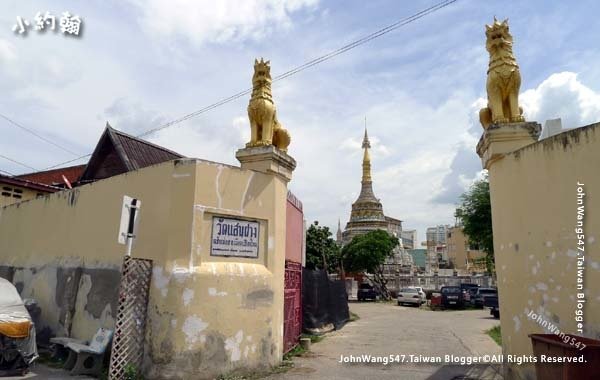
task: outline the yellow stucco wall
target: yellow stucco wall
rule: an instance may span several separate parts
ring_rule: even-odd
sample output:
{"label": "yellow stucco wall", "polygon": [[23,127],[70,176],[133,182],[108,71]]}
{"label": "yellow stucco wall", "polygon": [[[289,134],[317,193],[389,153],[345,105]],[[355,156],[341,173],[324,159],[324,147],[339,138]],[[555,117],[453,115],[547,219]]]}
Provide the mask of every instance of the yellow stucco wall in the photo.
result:
{"label": "yellow stucco wall", "polygon": [[[584,336],[600,340],[600,254],[598,250],[600,235],[600,177],[597,172],[600,165],[600,124],[566,132],[522,148],[493,163],[489,169],[493,222],[495,256],[500,302],[501,322],[504,354],[532,355],[532,346],[528,334],[546,332],[539,324],[527,317],[531,310],[566,333],[578,333],[575,318],[577,287],[577,252],[578,242],[575,230],[577,221],[577,183],[585,183],[585,258],[584,287],[586,296]],[[535,371],[532,365],[508,365],[508,379],[533,379]]]}
{"label": "yellow stucco wall", "polygon": [[[15,203],[32,199],[36,198],[41,192],[36,191],[25,187],[17,186],[10,184],[4,184],[0,179],[0,207],[6,206]],[[14,197],[14,190],[17,189],[22,192],[18,194],[21,198]]]}
{"label": "yellow stucco wall", "polygon": [[[117,243],[121,205],[124,194],[138,198],[142,201],[138,234],[131,256],[153,259],[154,264],[149,307],[145,367],[148,378],[173,379],[207,378],[239,369],[246,370],[276,364],[282,356],[283,304],[283,286],[285,251],[286,183],[280,177],[210,162],[189,159],[169,162],[0,209],[0,266],[14,268],[14,283],[21,284],[23,296],[35,298],[41,307],[43,324],[58,335],[70,327],[72,336],[89,339],[99,326],[111,327],[114,323],[115,306],[105,302],[98,306],[97,296],[105,297],[119,285],[112,279],[119,269],[126,247]],[[213,214],[260,221],[259,259],[210,257],[210,239]],[[70,295],[62,290],[76,274],[80,277],[74,313],[65,317],[61,302]],[[68,268],[82,269],[77,274]]]}

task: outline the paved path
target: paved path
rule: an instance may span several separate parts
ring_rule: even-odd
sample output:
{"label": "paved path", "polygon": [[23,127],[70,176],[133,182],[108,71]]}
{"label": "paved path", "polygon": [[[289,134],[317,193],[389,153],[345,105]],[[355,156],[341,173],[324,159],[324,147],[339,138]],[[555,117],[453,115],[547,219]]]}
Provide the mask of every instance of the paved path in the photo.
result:
{"label": "paved path", "polygon": [[2,377],[1,380],[24,380],[28,379],[35,380],[82,380],[86,379],[89,380],[97,380],[96,378],[87,376],[70,376],[68,372],[61,369],[53,368],[47,366],[39,363],[34,363],[30,369],[29,373],[22,377]]}
{"label": "paved path", "polygon": [[294,359],[295,367],[284,374],[270,376],[269,379],[300,379],[304,380],[319,379],[381,379],[476,380],[501,380],[499,366],[481,365],[464,366],[458,365],[413,363],[393,364],[339,364],[340,355],[358,355],[368,354],[380,356],[395,354],[434,356],[442,356],[452,354],[459,356],[472,356],[501,353],[501,349],[484,331],[498,325],[499,321],[490,317],[488,310],[442,311],[432,311],[381,303],[351,303],[350,310],[361,316],[359,320],[348,324],[341,330],[331,333],[322,341],[312,345],[311,353],[306,356]]}

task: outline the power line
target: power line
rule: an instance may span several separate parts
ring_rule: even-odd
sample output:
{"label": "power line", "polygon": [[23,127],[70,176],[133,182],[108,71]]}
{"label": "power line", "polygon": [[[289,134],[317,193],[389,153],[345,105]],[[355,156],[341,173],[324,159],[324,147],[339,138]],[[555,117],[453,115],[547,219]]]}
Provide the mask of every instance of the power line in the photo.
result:
{"label": "power line", "polygon": [[9,175],[10,176],[14,176],[16,175],[12,173],[1,169],[0,170],[1,173],[5,173]]}
{"label": "power line", "polygon": [[43,169],[45,170],[54,169],[54,168],[67,164],[72,163],[87,157],[91,156],[92,155],[91,153],[89,154],[83,155],[73,159],[56,164],[54,165]]}
{"label": "power line", "polygon": [[28,165],[13,159],[0,154],[0,158],[4,158],[4,159],[32,170],[35,171],[37,171],[38,170]]}
{"label": "power line", "polygon": [[42,136],[33,130],[30,129],[23,126],[6,116],[0,113],[0,116],[14,126],[21,129],[43,141],[52,145],[64,151],[73,155],[78,155],[78,154]]}
{"label": "power line", "polygon": [[[413,22],[453,3],[458,0],[445,0],[385,27],[346,45],[336,50],[305,63],[279,75],[274,78],[273,83],[289,77],[352,49],[399,28],[405,25]],[[231,96],[179,118],[171,121],[138,135],[138,137],[143,137],[156,132],[170,127],[192,118],[251,93],[252,87]]]}
{"label": "power line", "polygon": [[[275,82],[282,80],[323,62],[328,60],[399,28],[415,21],[448,6],[456,2],[458,0],[445,0],[387,26],[331,52],[303,64],[276,76],[272,81]],[[249,88],[193,112],[137,135],[137,137],[144,137],[195,117],[251,93],[253,88]],[[80,157],[51,166],[45,169],[51,169],[90,156],[91,154]]]}

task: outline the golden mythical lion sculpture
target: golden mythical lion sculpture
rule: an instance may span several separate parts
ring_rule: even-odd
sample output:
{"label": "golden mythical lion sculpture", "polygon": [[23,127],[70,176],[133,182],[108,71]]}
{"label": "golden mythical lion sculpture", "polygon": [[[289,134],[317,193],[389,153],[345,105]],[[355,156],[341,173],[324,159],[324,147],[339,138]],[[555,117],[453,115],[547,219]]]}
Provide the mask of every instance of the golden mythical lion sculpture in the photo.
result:
{"label": "golden mythical lion sculpture", "polygon": [[271,88],[270,61],[264,61],[261,57],[261,61],[255,60],[254,69],[254,74],[252,79],[253,89],[247,110],[251,126],[251,141],[245,145],[249,147],[264,146],[273,145],[286,153],[291,140],[288,131],[282,127],[277,118],[275,106],[272,97]]}
{"label": "golden mythical lion sculpture", "polygon": [[491,124],[502,123],[521,122],[525,121],[518,103],[518,97],[521,81],[519,68],[512,50],[513,39],[509,32],[508,19],[500,23],[494,16],[494,23],[486,26],[486,48],[490,55],[490,59],[486,86],[488,98],[488,106],[480,110],[480,121],[485,130]]}

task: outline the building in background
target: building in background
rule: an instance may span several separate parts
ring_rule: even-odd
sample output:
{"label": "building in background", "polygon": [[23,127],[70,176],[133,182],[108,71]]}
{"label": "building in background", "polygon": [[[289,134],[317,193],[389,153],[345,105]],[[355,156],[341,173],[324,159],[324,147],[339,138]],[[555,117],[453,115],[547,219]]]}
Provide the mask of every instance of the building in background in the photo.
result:
{"label": "building in background", "polygon": [[413,229],[414,230],[405,230],[401,231],[402,243],[404,248],[408,250],[411,250],[416,248],[417,240],[417,231]]}
{"label": "building in background", "polygon": [[448,263],[450,267],[459,270],[464,270],[470,272],[482,273],[486,271],[485,258],[486,254],[477,247],[473,247],[469,246],[468,237],[464,234],[462,225],[457,225],[449,228],[448,227],[446,249],[447,251]]}
{"label": "building in background", "polygon": [[448,225],[438,225],[436,226],[427,228],[426,233],[426,240],[433,242],[436,244],[446,244],[447,234],[448,229],[452,226]]}
{"label": "building in background", "polygon": [[345,228],[342,234],[342,240],[344,245],[349,243],[354,236],[360,235],[379,229],[388,231],[391,233],[402,231],[401,220],[390,218],[384,215],[382,203],[375,195],[373,191],[371,172],[371,161],[369,152],[370,144],[366,128],[365,130],[362,146],[364,150],[362,166],[362,170],[361,191],[357,199],[352,205],[350,219]]}
{"label": "building in background", "polygon": [[76,182],[86,165],[79,165],[70,167],[48,170],[13,176],[0,175],[0,207],[37,198],[68,188],[72,183]]}
{"label": "building in background", "polygon": [[558,119],[550,119],[545,121],[539,140],[542,140],[551,137],[560,133],[564,131],[562,127],[562,122],[561,118],[556,118]]}
{"label": "building in background", "polygon": [[[371,173],[371,161],[369,152],[370,144],[366,128],[364,135],[362,146],[364,150],[363,156],[362,169],[361,191],[357,199],[352,205],[350,219],[341,235],[342,237],[342,245],[348,244],[355,236],[364,234],[378,229],[386,231],[401,240],[402,235],[402,220],[384,215],[382,203],[374,194]],[[412,271],[413,264],[411,256],[400,245],[397,249],[392,260],[390,260],[390,264],[400,265],[403,271]],[[342,230],[338,224],[338,231]]]}
{"label": "building in background", "polygon": [[411,249],[407,250],[408,254],[412,256],[413,262],[415,266],[419,272],[425,271],[426,267],[427,257],[427,249],[419,248],[415,249]]}
{"label": "building in background", "polygon": [[448,229],[452,226],[448,225],[439,225],[427,228],[426,233],[427,259],[426,271],[430,273],[434,272],[441,268],[448,268],[447,241],[447,235]]}
{"label": "building in background", "polygon": [[101,136],[87,164],[29,173],[16,176],[8,176],[0,175],[0,207],[15,203],[34,199],[52,193],[110,177],[176,159],[184,158],[184,156],[157,145],[116,130],[107,124],[105,130]]}
{"label": "building in background", "polygon": [[39,183],[26,180],[15,177],[0,175],[0,207],[7,206],[11,204],[33,199],[61,190],[58,188]]}

